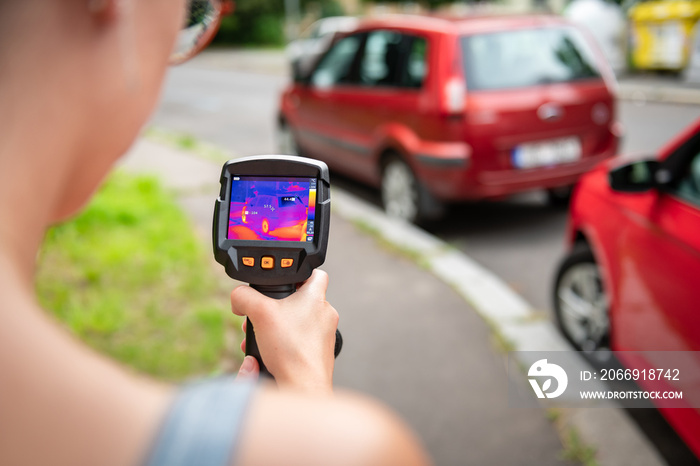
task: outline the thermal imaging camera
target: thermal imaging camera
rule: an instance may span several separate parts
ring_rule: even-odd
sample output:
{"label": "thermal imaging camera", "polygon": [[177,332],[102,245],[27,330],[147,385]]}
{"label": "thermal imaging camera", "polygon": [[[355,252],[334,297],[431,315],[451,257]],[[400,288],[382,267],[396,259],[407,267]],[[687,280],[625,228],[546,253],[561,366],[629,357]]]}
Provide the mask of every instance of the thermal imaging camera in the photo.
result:
{"label": "thermal imaging camera", "polygon": [[[215,205],[213,224],[213,247],[215,257],[231,278],[248,283],[255,289],[271,298],[282,299],[295,292],[297,284],[307,279],[315,268],[323,264],[326,255],[330,217],[330,185],[328,168],[324,162],[296,156],[273,155],[248,157],[229,161],[223,166],[220,180],[221,190]],[[252,324],[248,319],[246,335],[246,354],[255,356],[260,365],[261,373],[269,375],[259,353]],[[336,332],[336,357],[342,345],[342,339]]]}

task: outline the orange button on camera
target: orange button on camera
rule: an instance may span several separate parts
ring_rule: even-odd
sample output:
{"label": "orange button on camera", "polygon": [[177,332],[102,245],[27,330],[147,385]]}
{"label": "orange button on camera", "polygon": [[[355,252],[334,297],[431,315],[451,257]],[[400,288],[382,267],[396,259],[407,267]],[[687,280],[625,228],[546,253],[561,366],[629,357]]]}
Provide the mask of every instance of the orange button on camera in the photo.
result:
{"label": "orange button on camera", "polygon": [[270,256],[263,256],[261,260],[261,267],[264,269],[270,269],[274,268],[274,258]]}
{"label": "orange button on camera", "polygon": [[288,268],[292,266],[293,264],[293,259],[288,258],[285,258],[281,259],[281,264],[280,264],[282,268]]}
{"label": "orange button on camera", "polygon": [[255,259],[251,257],[242,257],[242,262],[245,266],[252,267],[253,267],[255,263]]}

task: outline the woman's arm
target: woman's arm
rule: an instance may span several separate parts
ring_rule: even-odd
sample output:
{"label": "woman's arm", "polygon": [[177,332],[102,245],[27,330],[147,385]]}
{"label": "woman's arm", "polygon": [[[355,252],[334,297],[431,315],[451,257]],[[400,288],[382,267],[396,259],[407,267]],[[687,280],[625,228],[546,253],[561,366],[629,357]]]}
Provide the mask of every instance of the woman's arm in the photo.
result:
{"label": "woman's arm", "polygon": [[267,388],[261,390],[254,398],[248,415],[242,427],[242,435],[233,464],[237,466],[261,465],[310,466],[392,466],[414,466],[431,464],[420,442],[404,423],[382,406],[365,398],[348,394],[321,397],[296,391],[286,391]]}

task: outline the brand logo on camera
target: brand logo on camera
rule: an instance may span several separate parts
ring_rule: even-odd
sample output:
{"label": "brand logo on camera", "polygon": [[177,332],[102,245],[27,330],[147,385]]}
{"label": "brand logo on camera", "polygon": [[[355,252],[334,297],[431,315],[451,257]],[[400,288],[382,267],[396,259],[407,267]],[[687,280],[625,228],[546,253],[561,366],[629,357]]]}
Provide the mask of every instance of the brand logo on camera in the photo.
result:
{"label": "brand logo on camera", "polygon": [[[528,372],[529,381],[538,398],[555,398],[563,394],[568,384],[568,378],[566,373],[563,368],[556,364],[548,363],[546,359],[541,359],[532,364]],[[552,379],[556,380],[556,385],[553,391],[549,391],[552,386]],[[538,381],[544,379],[541,386]]]}

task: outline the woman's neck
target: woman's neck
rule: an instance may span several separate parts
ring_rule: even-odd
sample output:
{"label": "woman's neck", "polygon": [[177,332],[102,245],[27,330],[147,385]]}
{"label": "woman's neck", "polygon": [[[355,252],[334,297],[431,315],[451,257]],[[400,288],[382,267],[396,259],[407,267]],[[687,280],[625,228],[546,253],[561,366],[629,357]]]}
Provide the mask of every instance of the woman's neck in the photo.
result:
{"label": "woman's neck", "polygon": [[6,262],[12,264],[14,269],[25,282],[31,283],[33,279],[37,252],[42,242],[45,230],[49,223],[51,197],[57,195],[52,186],[50,168],[44,173],[39,172],[29,173],[26,165],[11,162],[11,157],[22,158],[29,157],[31,152],[15,150],[11,145],[0,143],[0,254]]}
{"label": "woman's neck", "polygon": [[70,153],[74,148],[70,118],[55,118],[56,110],[42,111],[41,101],[53,108],[57,103],[42,95],[41,91],[29,92],[10,76],[0,76],[0,101],[4,110],[0,113],[0,254],[10,261],[26,282],[32,283],[37,253],[42,243],[46,228],[51,224],[57,204],[62,198],[66,185],[77,180],[70,180],[69,171],[74,155]]}

